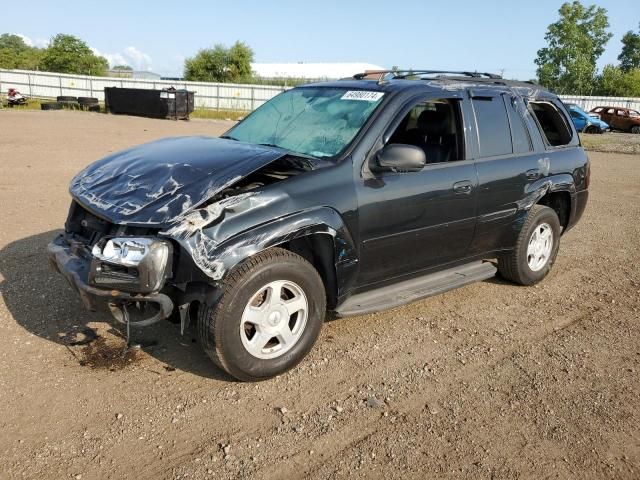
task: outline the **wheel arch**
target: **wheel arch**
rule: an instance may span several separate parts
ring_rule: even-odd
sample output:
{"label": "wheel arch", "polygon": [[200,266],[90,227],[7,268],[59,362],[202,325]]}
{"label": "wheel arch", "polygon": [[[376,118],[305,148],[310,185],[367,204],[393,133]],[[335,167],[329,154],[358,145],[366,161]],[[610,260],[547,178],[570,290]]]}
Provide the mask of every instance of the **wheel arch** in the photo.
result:
{"label": "wheel arch", "polygon": [[572,200],[570,191],[564,190],[560,190],[554,191],[548,190],[535,204],[546,206],[553,209],[558,216],[560,224],[564,232],[567,229],[571,215]]}
{"label": "wheel arch", "polygon": [[287,249],[307,259],[316,269],[324,282],[327,293],[328,307],[333,308],[344,291],[349,288],[355,276],[358,261],[356,248],[353,239],[340,214],[334,209],[327,207],[318,207],[283,216],[254,227],[215,245],[201,235],[190,243],[190,248],[194,262],[207,276],[217,282],[223,281],[229,271],[245,260],[269,248],[278,247]]}

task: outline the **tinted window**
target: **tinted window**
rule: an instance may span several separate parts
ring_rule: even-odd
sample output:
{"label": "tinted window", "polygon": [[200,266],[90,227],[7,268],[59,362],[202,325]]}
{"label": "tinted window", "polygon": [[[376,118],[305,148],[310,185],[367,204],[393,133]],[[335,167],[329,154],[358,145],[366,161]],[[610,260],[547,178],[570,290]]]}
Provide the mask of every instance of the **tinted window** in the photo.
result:
{"label": "tinted window", "polygon": [[626,112],[622,110],[617,110],[617,115],[622,116],[626,116]]}
{"label": "tinted window", "polygon": [[573,136],[564,115],[550,102],[530,102],[529,104],[537,120],[543,135],[551,146],[558,146],[565,145],[571,142]]}
{"label": "tinted window", "polygon": [[520,105],[515,97],[507,96],[503,96],[507,107],[511,129],[511,135],[514,153],[525,153],[531,151],[532,147],[529,133],[523,118],[523,110],[524,108],[521,103]]}
{"label": "tinted window", "polygon": [[478,131],[481,157],[488,157],[512,153],[512,149],[510,132],[506,109],[501,97],[474,98],[473,103]]}
{"label": "tinted window", "polygon": [[614,109],[608,109],[606,113],[608,114],[612,114],[614,113]]}

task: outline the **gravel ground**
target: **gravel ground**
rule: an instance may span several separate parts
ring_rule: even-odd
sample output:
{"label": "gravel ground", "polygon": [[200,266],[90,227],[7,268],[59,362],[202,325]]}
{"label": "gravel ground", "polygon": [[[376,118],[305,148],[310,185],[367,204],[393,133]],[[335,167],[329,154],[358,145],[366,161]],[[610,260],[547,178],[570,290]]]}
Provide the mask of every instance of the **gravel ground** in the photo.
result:
{"label": "gravel ground", "polygon": [[212,121],[174,122],[88,113],[82,112],[0,112],[0,291],[0,479],[315,478],[523,478],[640,479],[640,348],[638,332],[640,301],[640,155],[592,153],[591,200],[582,222],[563,238],[558,261],[549,277],[537,287],[524,288],[494,279],[382,313],[327,322],[315,349],[297,369],[275,379],[257,384],[237,383],[216,369],[202,353],[192,330],[180,338],[178,327],[165,322],[134,334],[141,347],[122,357],[123,338],[105,314],[85,312],[76,294],[46,265],[45,246],[63,224],[69,202],[67,187],[72,176],[84,165],[112,151],[167,135],[220,134],[230,124]]}

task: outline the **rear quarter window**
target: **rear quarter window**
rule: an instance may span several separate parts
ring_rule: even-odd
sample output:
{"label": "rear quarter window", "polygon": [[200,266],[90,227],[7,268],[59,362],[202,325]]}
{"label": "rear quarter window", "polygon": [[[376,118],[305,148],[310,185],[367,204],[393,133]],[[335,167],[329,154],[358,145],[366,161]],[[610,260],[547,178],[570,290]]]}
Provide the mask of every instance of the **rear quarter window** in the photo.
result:
{"label": "rear quarter window", "polygon": [[570,144],[573,138],[573,133],[564,114],[552,103],[548,101],[529,102],[530,108],[536,119],[542,135],[549,145],[556,147]]}

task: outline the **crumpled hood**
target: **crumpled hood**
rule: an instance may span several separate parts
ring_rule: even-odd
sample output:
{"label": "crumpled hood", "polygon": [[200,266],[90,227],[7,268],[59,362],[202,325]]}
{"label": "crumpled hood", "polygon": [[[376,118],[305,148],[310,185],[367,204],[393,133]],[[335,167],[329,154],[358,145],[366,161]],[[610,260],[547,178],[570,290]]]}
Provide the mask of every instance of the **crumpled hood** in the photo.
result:
{"label": "crumpled hood", "polygon": [[239,142],[232,140],[201,136],[203,137],[172,137],[137,146],[108,156],[92,164],[77,175],[71,182],[70,193],[80,203],[90,210],[116,224],[165,226],[173,219],[212,197],[217,193],[241,178],[285,155],[282,150]]}

